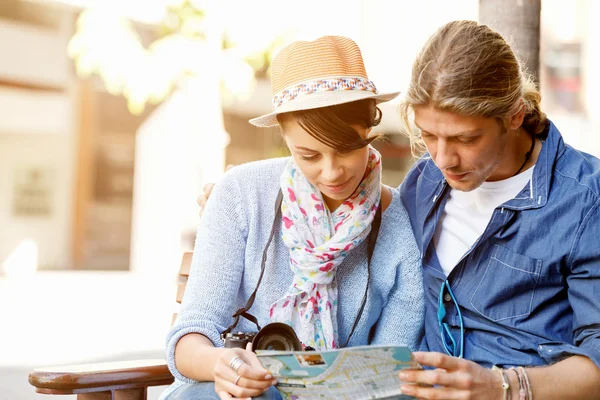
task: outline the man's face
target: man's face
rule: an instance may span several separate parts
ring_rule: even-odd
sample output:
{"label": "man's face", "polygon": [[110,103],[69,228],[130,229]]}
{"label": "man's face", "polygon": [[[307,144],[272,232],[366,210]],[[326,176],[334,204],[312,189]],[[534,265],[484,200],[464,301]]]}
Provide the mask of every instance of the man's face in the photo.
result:
{"label": "man's face", "polygon": [[503,165],[508,162],[512,162],[512,158],[505,158],[506,147],[510,147],[511,136],[496,118],[467,116],[441,110],[428,106],[414,107],[415,123],[420,130],[424,141],[431,156],[437,167],[441,170],[449,185],[454,189],[462,191],[470,191],[478,187],[485,181],[501,180],[507,178],[505,171],[511,169],[513,165]]}

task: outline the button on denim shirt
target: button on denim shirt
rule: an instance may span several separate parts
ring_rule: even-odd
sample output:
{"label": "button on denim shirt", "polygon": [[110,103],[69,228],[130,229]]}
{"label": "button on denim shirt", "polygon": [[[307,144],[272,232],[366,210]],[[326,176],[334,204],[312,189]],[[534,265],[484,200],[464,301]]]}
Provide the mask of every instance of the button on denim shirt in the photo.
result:
{"label": "button on denim shirt", "polygon": [[[600,160],[566,145],[558,129],[550,122],[530,183],[514,198],[496,208],[486,229],[447,278],[461,310],[465,329],[463,357],[485,366],[540,366],[554,363],[572,355],[585,355],[600,367]],[[451,189],[431,158],[423,157],[415,164],[400,187],[402,199],[408,211],[422,257],[426,303],[425,335],[421,349],[445,353],[437,317],[440,288],[446,277],[438,261],[432,239]],[[456,340],[460,339],[460,324],[454,303],[445,298],[446,315],[444,319]]]}

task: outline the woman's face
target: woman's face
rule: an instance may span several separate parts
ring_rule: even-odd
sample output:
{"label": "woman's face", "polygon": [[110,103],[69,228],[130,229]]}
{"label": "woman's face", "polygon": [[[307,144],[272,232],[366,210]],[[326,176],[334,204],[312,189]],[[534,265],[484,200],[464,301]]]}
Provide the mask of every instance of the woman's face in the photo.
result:
{"label": "woman's face", "polygon": [[[298,124],[293,117],[285,116],[281,120],[280,125],[283,136],[297,165],[309,181],[313,185],[322,193],[325,202],[331,211],[335,209],[351,196],[362,180],[366,169],[369,157],[368,146],[349,152],[342,152],[328,146],[315,139]],[[370,130],[360,126],[353,126],[362,137],[366,138]]]}

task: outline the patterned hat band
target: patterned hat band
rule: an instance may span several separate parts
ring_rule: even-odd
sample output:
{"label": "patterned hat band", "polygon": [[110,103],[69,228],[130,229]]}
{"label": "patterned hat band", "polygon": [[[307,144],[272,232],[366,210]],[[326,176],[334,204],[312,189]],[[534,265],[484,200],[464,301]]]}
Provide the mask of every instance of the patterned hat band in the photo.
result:
{"label": "patterned hat band", "polygon": [[340,91],[368,91],[377,94],[377,90],[373,82],[365,78],[359,77],[339,77],[335,78],[328,78],[305,82],[292,86],[273,96],[272,102],[274,110],[282,105],[297,98],[297,97],[317,92]]}

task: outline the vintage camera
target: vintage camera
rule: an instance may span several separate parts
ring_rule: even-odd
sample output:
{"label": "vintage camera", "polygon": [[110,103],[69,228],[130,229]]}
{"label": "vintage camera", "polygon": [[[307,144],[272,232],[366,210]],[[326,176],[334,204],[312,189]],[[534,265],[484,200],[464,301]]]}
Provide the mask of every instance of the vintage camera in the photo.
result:
{"label": "vintage camera", "polygon": [[288,325],[283,323],[275,322],[266,325],[256,333],[246,332],[233,332],[225,334],[223,339],[225,348],[246,348],[247,343],[252,343],[252,351],[261,350],[292,351],[301,351],[302,347],[301,343],[293,329]]}

